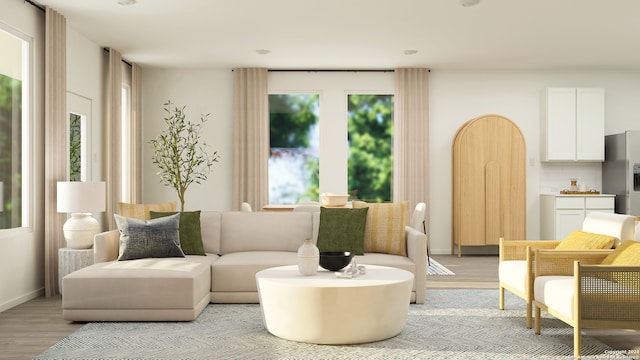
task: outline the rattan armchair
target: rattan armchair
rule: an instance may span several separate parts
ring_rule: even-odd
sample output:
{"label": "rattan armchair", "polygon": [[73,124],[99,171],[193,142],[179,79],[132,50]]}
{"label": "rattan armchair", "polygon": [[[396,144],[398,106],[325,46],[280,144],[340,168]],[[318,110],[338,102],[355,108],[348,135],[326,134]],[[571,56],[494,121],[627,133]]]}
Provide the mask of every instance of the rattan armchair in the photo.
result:
{"label": "rattan armchair", "polygon": [[[561,242],[557,240],[508,240],[501,238],[499,242],[499,309],[504,310],[504,291],[507,290],[526,301],[526,327],[532,328],[532,313],[534,293],[533,283],[536,264],[535,251],[539,249],[553,249]],[[632,239],[634,235],[635,217],[627,215],[610,213],[592,212],[586,215],[582,228],[583,231],[616,237],[617,243],[624,239]]]}
{"label": "rattan armchair", "polygon": [[533,287],[534,253],[535,249],[554,249],[561,241],[549,240],[507,240],[500,237],[499,246],[499,309],[504,311],[505,295],[505,289],[526,301],[526,324],[527,328],[532,328]]}
{"label": "rattan armchair", "polygon": [[640,266],[628,266],[598,265],[613,250],[565,251],[536,250],[535,255],[536,260],[534,285],[535,333],[541,334],[541,309],[566,323],[574,328],[574,358],[580,358],[581,346],[581,330],[587,328],[640,329]]}

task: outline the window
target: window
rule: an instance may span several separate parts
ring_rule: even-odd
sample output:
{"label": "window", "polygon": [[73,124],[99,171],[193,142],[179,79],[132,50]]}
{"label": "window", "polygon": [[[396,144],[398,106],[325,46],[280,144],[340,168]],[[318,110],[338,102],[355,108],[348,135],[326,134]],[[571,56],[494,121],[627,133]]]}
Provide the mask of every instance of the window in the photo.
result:
{"label": "window", "polygon": [[318,94],[273,94],[269,96],[270,120],[269,195],[269,202],[273,204],[294,204],[304,200],[317,200],[319,196],[319,180],[318,176],[319,164],[319,135],[318,131],[319,109]]}
{"label": "window", "polygon": [[[366,201],[392,201],[392,180],[393,98],[394,80],[392,72],[277,72],[269,72],[271,151],[269,166],[269,202],[273,204],[292,204],[304,200],[318,201],[320,192],[347,193]],[[312,146],[308,147],[303,141],[308,139]],[[278,117],[286,117],[287,121],[281,121]]]}
{"label": "window", "polygon": [[91,154],[90,150],[91,146],[90,132],[91,126],[91,100],[75,93],[68,91],[67,96],[68,126],[68,132],[69,146],[68,153],[69,181],[89,181],[91,174]]}
{"label": "window", "polygon": [[393,159],[392,154],[393,124],[393,95],[358,94],[348,94],[348,134],[349,148],[348,171],[348,186],[349,192],[352,196],[364,201],[373,202],[391,201]]}
{"label": "window", "polygon": [[29,118],[30,98],[29,94],[30,44],[26,37],[22,38],[17,33],[11,33],[0,28],[0,51],[2,55],[0,59],[0,229],[9,229],[29,226],[29,197],[29,133]]}

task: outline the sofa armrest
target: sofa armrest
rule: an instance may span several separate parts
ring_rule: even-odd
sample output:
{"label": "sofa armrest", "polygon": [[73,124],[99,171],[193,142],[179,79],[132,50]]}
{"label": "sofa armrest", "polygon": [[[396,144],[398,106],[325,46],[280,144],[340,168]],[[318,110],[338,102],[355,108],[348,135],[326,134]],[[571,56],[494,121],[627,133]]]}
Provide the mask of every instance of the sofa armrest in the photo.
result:
{"label": "sofa armrest", "polygon": [[112,261],[118,259],[119,249],[119,242],[120,234],[118,230],[110,230],[110,231],[99,233],[94,236],[94,263]]}
{"label": "sofa armrest", "polygon": [[585,265],[594,265],[599,264],[613,251],[612,249],[582,250],[562,250],[536,249],[534,256],[534,264],[535,268],[534,273],[534,277],[543,276],[573,276],[574,272],[574,262],[579,261]]}
{"label": "sofa armrest", "polygon": [[537,249],[551,249],[556,247],[561,242],[556,240],[507,240],[503,238],[499,238],[499,261],[518,260],[526,260],[528,247],[534,250]]}
{"label": "sofa armrest", "polygon": [[405,226],[405,233],[407,253],[407,257],[412,260],[416,267],[415,280],[416,297],[415,302],[420,304],[425,302],[426,294],[426,283],[427,261],[427,235],[409,226]]}

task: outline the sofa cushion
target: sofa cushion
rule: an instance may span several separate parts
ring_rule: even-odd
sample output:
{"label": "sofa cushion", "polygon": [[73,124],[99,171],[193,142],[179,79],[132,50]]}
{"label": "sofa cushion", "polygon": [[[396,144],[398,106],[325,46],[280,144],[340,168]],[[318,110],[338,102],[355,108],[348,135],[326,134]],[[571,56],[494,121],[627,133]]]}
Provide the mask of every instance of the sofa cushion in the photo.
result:
{"label": "sofa cushion", "polygon": [[610,254],[600,263],[603,265],[609,265],[632,266],[636,266],[640,265],[640,242],[632,240],[625,241]]}
{"label": "sofa cushion", "polygon": [[573,309],[574,280],[573,276],[541,276],[535,278],[534,285],[534,299],[559,312],[569,318],[573,318]]}
{"label": "sofa cushion", "polygon": [[180,241],[179,236],[179,214],[176,214],[152,220],[143,220],[128,218],[113,214],[120,233],[119,250],[118,261],[145,258],[184,257],[184,254],[179,246]]}
{"label": "sofa cushion", "polygon": [[212,264],[212,271],[211,286],[212,292],[257,292],[257,288],[255,276],[257,272],[268,268],[287,265],[293,265],[297,264],[297,253],[286,251],[247,251],[243,252],[229,253],[222,256]]}
{"label": "sofa cushion", "polygon": [[148,258],[122,262],[117,261],[97,263],[74,272],[64,277],[63,282],[63,309],[185,309],[192,308],[204,298],[208,298],[210,290],[211,264],[217,258],[216,254],[206,256],[188,256],[184,258]]}
{"label": "sofa cushion", "polygon": [[176,202],[174,201],[172,202],[153,204],[133,204],[121,202],[118,203],[118,211],[119,215],[130,218],[145,220],[151,219],[150,213],[151,211],[164,212],[176,212]]}
{"label": "sofa cushion", "polygon": [[366,223],[368,208],[349,209],[341,208],[331,208],[321,207],[320,220],[317,244],[320,251],[352,251],[359,255],[364,254],[364,232]]}
{"label": "sofa cushion", "polygon": [[221,219],[221,212],[217,211],[202,211],[200,220],[201,228],[202,240],[205,253],[212,254],[220,254]]}
{"label": "sofa cushion", "polygon": [[512,287],[523,294],[525,294],[526,283],[527,273],[527,261],[523,260],[508,260],[499,262],[499,267],[498,271],[499,277],[499,281]]}
{"label": "sofa cushion", "polygon": [[561,250],[596,249],[609,249],[614,245],[616,238],[612,236],[576,230],[571,233],[557,245],[556,249]]}
{"label": "sofa cushion", "polygon": [[406,256],[405,226],[408,225],[409,211],[408,201],[393,203],[367,203],[355,200],[352,204],[354,208],[358,208],[369,207],[365,229],[364,242],[364,252],[375,252]]}
{"label": "sofa cushion", "polygon": [[[204,257],[205,253],[202,240],[200,219],[201,215],[201,211],[193,211],[189,212],[180,212],[179,228],[180,246],[185,255],[200,255]],[[152,219],[154,219],[176,214],[176,212],[159,212],[151,211],[150,214]]]}
{"label": "sofa cushion", "polygon": [[221,213],[221,233],[220,254],[248,251],[286,251],[297,252],[298,247],[307,239],[312,239],[312,213],[308,212],[250,212],[230,211]]}

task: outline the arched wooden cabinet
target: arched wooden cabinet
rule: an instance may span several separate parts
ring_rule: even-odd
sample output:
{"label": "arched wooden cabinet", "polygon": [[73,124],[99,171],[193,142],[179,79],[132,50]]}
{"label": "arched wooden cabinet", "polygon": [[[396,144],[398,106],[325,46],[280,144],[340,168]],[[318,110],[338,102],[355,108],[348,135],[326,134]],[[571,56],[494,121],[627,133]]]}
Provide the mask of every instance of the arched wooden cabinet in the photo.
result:
{"label": "arched wooden cabinet", "polygon": [[462,252],[462,246],[477,246],[498,245],[500,237],[511,239],[526,239],[526,148],[524,138],[519,128],[510,120],[499,115],[485,115],[469,121],[459,129],[453,141],[452,158],[452,255],[457,251],[459,257]]}

